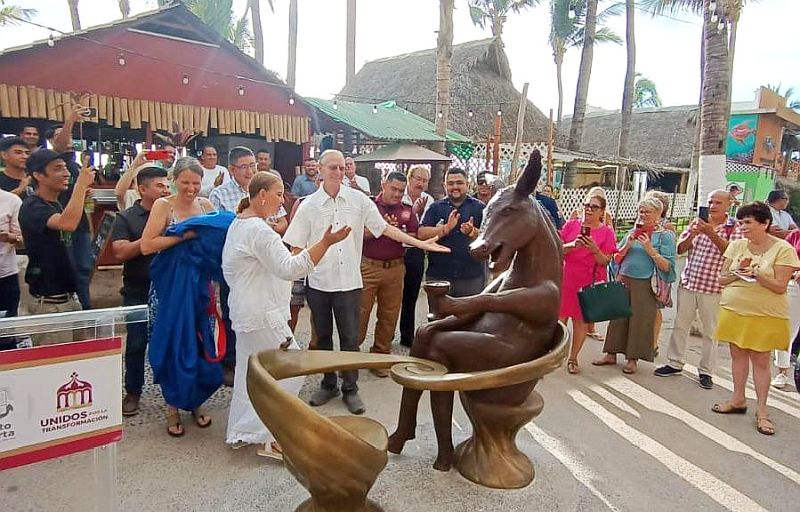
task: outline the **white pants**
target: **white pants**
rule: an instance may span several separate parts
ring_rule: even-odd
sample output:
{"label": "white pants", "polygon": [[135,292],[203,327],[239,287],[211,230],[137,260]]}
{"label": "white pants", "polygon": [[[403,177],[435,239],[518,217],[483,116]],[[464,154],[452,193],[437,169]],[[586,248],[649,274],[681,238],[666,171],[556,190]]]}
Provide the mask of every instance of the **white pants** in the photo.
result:
{"label": "white pants", "polygon": [[722,294],[708,294],[691,291],[683,287],[679,287],[677,294],[677,305],[673,328],[669,343],[667,354],[670,366],[676,369],[682,369],[685,363],[685,351],[691,327],[697,311],[702,325],[702,341],[701,358],[698,368],[699,374],[712,375],[716,365],[718,341],[712,338],[717,325],[720,298]]}
{"label": "white pants", "polygon": [[[795,280],[791,280],[787,288],[787,293],[790,324],[789,348],[797,335],[800,324],[800,287]],[[788,350],[775,350],[775,364],[778,369],[788,369],[790,366],[790,355]]]}

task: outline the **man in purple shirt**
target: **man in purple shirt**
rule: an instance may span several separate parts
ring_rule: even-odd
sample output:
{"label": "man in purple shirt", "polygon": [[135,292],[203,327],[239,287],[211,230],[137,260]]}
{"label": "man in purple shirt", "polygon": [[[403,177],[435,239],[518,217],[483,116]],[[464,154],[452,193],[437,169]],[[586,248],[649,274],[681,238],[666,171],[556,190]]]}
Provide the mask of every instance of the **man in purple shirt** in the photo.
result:
{"label": "man in purple shirt", "polygon": [[[361,265],[363,287],[361,295],[360,324],[360,343],[364,342],[371,312],[376,299],[378,306],[374,340],[371,352],[389,354],[402,304],[403,288],[405,271],[404,258],[404,249],[401,243],[384,236],[373,238],[369,232],[365,231]],[[382,184],[382,192],[375,200],[376,206],[386,222],[410,235],[415,237],[418,227],[418,221],[412,207],[402,203],[406,187],[406,176],[400,172],[391,172]],[[374,372],[380,377],[389,376],[389,370],[381,369]]]}

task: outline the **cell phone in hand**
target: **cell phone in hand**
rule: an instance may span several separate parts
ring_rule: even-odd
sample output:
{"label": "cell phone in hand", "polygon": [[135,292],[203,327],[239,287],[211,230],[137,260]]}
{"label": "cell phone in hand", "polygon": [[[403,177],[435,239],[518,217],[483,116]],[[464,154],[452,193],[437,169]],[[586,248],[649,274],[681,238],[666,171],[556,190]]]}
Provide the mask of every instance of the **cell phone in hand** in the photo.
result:
{"label": "cell phone in hand", "polygon": [[581,233],[580,231],[581,236],[586,237],[590,237],[591,235],[591,230],[590,226],[583,225],[581,228]]}
{"label": "cell phone in hand", "polygon": [[704,221],[704,222],[708,222],[709,220],[709,207],[705,206],[700,206],[698,212],[698,218]]}
{"label": "cell phone in hand", "polygon": [[170,150],[162,149],[157,150],[149,150],[145,151],[144,156],[145,160],[153,161],[162,160],[166,160],[170,158],[171,154]]}
{"label": "cell phone in hand", "polygon": [[90,107],[83,110],[80,115],[85,118],[89,118],[94,117],[97,115],[97,109],[93,107]]}

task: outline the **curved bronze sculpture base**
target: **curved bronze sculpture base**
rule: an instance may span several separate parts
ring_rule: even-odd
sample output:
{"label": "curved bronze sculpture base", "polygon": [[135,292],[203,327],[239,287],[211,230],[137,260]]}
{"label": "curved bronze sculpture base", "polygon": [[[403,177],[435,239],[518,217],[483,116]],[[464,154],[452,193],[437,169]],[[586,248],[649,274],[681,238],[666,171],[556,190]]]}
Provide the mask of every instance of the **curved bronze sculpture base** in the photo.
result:
{"label": "curved bronze sculpture base", "polygon": [[295,509],[295,512],[384,512],[384,509],[372,500],[367,500],[362,507],[357,508],[353,508],[349,505],[335,508],[323,507],[319,504],[315,502],[314,498],[310,498],[303,502],[299,507]]}
{"label": "curved bronze sculpture base", "polygon": [[473,427],[473,436],[457,446],[455,452],[455,466],[464,477],[473,482],[490,488],[507,489],[523,488],[532,482],[535,475],[534,467],[528,457],[518,449],[515,442],[518,431],[540,413],[544,404],[541,395],[533,390],[525,402],[518,406],[485,403],[471,399],[469,393],[461,392],[460,399]]}

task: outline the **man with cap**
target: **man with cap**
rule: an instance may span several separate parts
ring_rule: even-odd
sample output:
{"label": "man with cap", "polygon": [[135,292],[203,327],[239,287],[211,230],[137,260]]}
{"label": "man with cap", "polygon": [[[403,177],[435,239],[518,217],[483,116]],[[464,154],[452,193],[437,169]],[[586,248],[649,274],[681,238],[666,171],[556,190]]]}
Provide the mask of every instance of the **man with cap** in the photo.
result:
{"label": "man with cap", "polygon": [[[39,149],[27,159],[26,170],[33,183],[35,194],[26,198],[20,209],[19,220],[29,259],[25,280],[29,287],[31,300],[27,308],[31,314],[38,314],[80,310],[81,306],[76,296],[77,286],[75,272],[70,262],[69,252],[73,236],[83,216],[83,203],[86,192],[94,180],[95,170],[91,167],[82,168],[74,184],[73,193],[65,206],[60,203],[58,197],[69,189],[71,176],[66,162],[72,158],[72,154],[59,154],[49,149]],[[44,335],[48,337],[40,341],[52,341],[52,335]]]}

